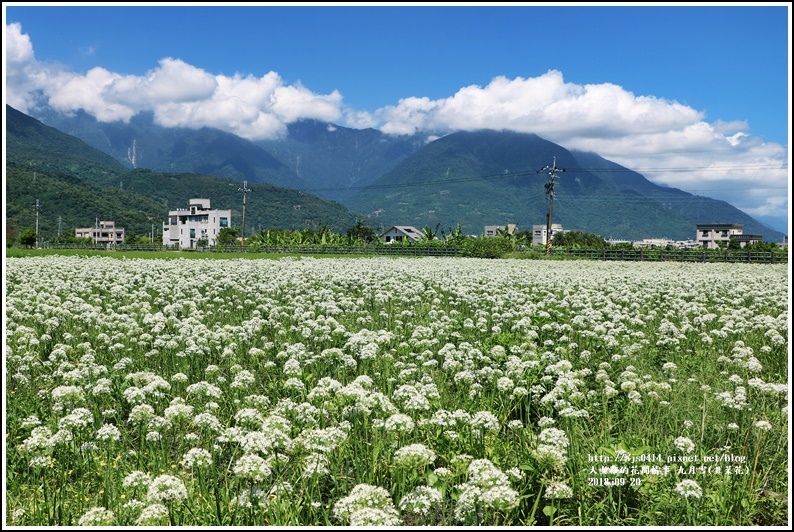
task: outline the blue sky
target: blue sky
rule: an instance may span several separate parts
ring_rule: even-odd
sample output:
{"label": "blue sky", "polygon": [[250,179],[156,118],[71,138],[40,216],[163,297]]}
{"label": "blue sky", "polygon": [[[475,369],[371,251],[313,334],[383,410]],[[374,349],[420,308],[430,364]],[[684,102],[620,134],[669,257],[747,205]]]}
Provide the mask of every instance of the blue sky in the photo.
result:
{"label": "blue sky", "polygon": [[141,110],[152,110],[163,126],[218,127],[254,140],[283,134],[285,124],[301,118],[316,118],[347,127],[376,127],[391,135],[484,127],[534,132],[567,148],[589,150],[639,171],[653,181],[726,201],[788,234],[789,136],[791,129],[790,4],[618,5],[563,4],[353,5],[136,5],[130,4],[53,6],[4,3],[5,102],[30,115],[44,102],[67,113],[81,108],[103,120],[125,120]]}

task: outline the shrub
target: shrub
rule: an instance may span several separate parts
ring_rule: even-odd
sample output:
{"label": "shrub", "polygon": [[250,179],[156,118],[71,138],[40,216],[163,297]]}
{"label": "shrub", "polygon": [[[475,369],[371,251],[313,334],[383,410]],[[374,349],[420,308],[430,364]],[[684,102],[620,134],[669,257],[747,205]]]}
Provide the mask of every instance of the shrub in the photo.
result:
{"label": "shrub", "polygon": [[514,245],[510,240],[503,238],[471,238],[464,241],[462,247],[464,255],[469,257],[484,258],[501,258],[506,254],[514,251]]}

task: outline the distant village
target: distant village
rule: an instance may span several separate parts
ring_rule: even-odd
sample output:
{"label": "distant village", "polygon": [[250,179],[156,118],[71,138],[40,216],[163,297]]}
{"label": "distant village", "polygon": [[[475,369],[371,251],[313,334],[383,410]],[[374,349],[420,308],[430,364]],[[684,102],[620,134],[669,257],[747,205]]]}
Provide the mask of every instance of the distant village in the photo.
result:
{"label": "distant village", "polygon": [[[169,211],[168,218],[163,224],[160,233],[162,246],[178,249],[194,249],[200,246],[215,246],[223,229],[231,227],[231,210],[213,209],[208,198],[189,199],[189,207]],[[697,224],[693,229],[693,239],[676,241],[662,238],[651,238],[632,241],[626,240],[604,239],[607,244],[630,244],[634,248],[717,249],[734,242],[732,247],[743,247],[763,241],[763,236],[754,234],[743,234],[743,224],[714,224]],[[97,221],[95,226],[75,229],[75,238],[89,239],[97,245],[125,244],[126,233],[124,227],[117,227],[113,221]],[[418,242],[425,238],[425,233],[416,227],[408,225],[394,225],[376,236],[383,244]],[[559,224],[552,224],[550,231],[547,224],[532,225],[532,245],[546,246],[549,238],[554,239],[555,235],[570,231]],[[493,238],[518,231],[517,224],[485,226],[480,238]],[[153,224],[150,242],[155,243],[156,236]],[[778,245],[788,246],[786,242]]]}

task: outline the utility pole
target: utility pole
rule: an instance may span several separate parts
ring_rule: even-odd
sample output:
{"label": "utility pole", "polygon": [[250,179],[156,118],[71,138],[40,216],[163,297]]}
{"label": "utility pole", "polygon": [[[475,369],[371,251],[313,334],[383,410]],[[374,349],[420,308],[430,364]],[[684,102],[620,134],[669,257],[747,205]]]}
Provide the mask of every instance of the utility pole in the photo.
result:
{"label": "utility pole", "polygon": [[61,235],[62,223],[62,218],[60,215],[58,218],[58,235],[59,239]]}
{"label": "utility pole", "polygon": [[152,245],[154,245],[155,241],[153,240],[155,239],[154,220],[147,212],[140,210],[138,210],[138,212],[143,214],[146,216],[147,220],[151,222],[150,243]]}
{"label": "utility pole", "polygon": [[35,232],[36,236],[36,249],[38,249],[39,245],[39,212],[41,205],[39,204],[39,200],[37,199],[35,204],[36,216]]}
{"label": "utility pole", "polygon": [[557,176],[557,172],[564,172],[564,169],[559,169],[556,165],[556,156],[554,156],[552,167],[546,166],[539,171],[549,171],[549,181],[544,186],[546,196],[549,198],[549,209],[547,214],[546,247],[546,254],[550,254],[551,250],[552,217],[554,193],[554,187]]}
{"label": "utility pole", "polygon": [[242,192],[243,194],[242,222],[241,230],[242,238],[242,247],[245,248],[245,224],[246,202],[246,197],[248,192],[252,192],[252,190],[247,187],[247,181],[242,182],[244,187],[238,188],[238,192]]}

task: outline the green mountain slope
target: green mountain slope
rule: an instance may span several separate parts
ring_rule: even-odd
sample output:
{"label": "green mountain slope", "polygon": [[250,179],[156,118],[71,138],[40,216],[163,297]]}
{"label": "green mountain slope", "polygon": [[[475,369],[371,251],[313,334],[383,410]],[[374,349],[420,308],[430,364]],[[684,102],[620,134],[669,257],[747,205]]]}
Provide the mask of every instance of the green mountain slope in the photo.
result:
{"label": "green mountain slope", "polygon": [[[175,173],[162,173],[144,169],[128,170],[111,157],[75,138],[65,134],[11,108],[6,109],[6,226],[21,229],[35,227],[36,214],[35,203],[39,201],[39,232],[45,240],[57,236],[59,231],[73,235],[75,227],[93,227],[97,219],[115,221],[117,226],[142,234],[149,234],[153,222],[158,232],[169,210],[187,207],[190,198],[209,198],[213,207],[232,210],[232,226],[240,228],[242,204],[241,181],[199,174]],[[246,235],[269,228],[296,229],[316,226],[321,223],[339,232],[355,225],[356,219],[361,217],[338,203],[294,190],[263,184],[249,183],[246,211]]]}
{"label": "green mountain slope", "polygon": [[555,162],[563,170],[556,181],[552,221],[566,228],[596,233],[608,238],[637,239],[647,238],[694,239],[698,222],[745,224],[745,233],[763,234],[768,240],[782,239],[782,235],[760,224],[742,212],[726,203],[655,185],[642,176],[592,154],[572,153],[562,147],[531,134],[491,130],[453,133],[430,143],[413,154],[372,184],[344,201],[347,206],[366,213],[385,226],[401,225],[454,227],[459,222],[466,233],[481,234],[484,226],[517,223],[520,229],[531,229],[533,225],[545,225],[549,205],[544,186],[549,177],[547,172],[539,170]]}
{"label": "green mountain slope", "polygon": [[[94,227],[97,221],[115,221],[116,225],[139,234],[150,234],[151,224],[145,213],[168,212],[161,202],[132,191],[97,186],[81,180],[73,175],[57,172],[50,169],[36,172],[35,179],[28,165],[8,162],[6,166],[6,227],[19,231],[29,228],[35,228],[37,212],[35,206],[38,200],[39,233],[45,241],[60,235],[74,236],[74,229],[81,227]],[[160,230],[160,222],[154,220],[156,230]]]}
{"label": "green mountain slope", "polygon": [[199,173],[254,183],[266,183],[288,188],[303,189],[308,186],[301,178],[263,148],[234,135],[215,129],[205,127],[197,130],[182,128],[166,128],[155,124],[151,113],[142,113],[132,118],[129,123],[115,122],[103,123],[81,111],[70,117],[49,111],[43,115],[42,120],[63,132],[83,140],[88,144],[111,155],[128,169],[145,168],[157,171]]}
{"label": "green mountain slope", "polygon": [[[770,228],[727,202],[693,194],[675,188],[656,185],[638,173],[592,153],[574,152],[573,154],[580,169],[585,169],[610,183],[620,195],[610,199],[608,203],[633,203],[640,207],[656,202],[665,209],[680,215],[693,224],[704,223],[735,223],[742,224],[744,234],[762,234],[767,241],[776,242],[784,240],[783,234]],[[582,203],[589,200],[580,197],[577,202]],[[694,233],[688,238],[694,238]]]}
{"label": "green mountain slope", "polygon": [[359,187],[368,185],[425,144],[425,138],[418,136],[390,136],[373,129],[356,130],[313,120],[302,120],[288,125],[288,133],[284,138],[273,140],[262,140],[254,143],[265,149],[308,183],[306,191],[332,199],[341,200],[348,197]]}
{"label": "green mountain slope", "polygon": [[[537,171],[557,160],[558,167],[566,169],[556,184],[553,221],[567,228],[598,233],[605,237],[629,239],[652,238],[693,239],[696,223],[742,223],[746,234],[760,234],[768,241],[782,241],[785,236],[725,202],[657,185],[639,174],[592,153],[572,152],[534,135],[502,131],[456,132],[426,144],[427,135],[389,136],[372,129],[356,130],[311,120],[290,124],[285,138],[254,143],[214,130],[167,129],[155,125],[150,114],[137,115],[127,124],[102,124],[82,112],[72,117],[47,114],[47,123],[80,137],[121,161],[136,161],[136,167],[159,171],[210,175],[292,188],[342,202],[350,211],[369,213],[372,226],[402,225],[455,227],[459,222],[468,234],[480,234],[485,225],[519,224],[521,230],[545,224],[549,205],[543,189],[549,174]],[[115,175],[85,175],[101,185],[128,186]]]}

